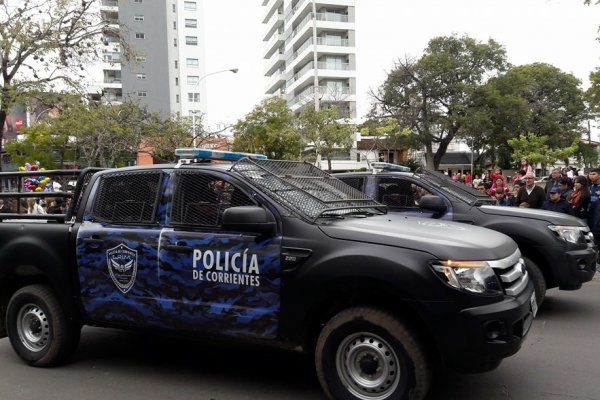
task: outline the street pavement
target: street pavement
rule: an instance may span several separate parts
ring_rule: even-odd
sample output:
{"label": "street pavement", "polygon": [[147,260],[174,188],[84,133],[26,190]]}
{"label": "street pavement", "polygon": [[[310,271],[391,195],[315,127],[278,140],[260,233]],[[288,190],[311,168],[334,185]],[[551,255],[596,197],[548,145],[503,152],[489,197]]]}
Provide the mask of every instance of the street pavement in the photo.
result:
{"label": "street pavement", "polygon": [[[162,399],[185,400],[324,399],[313,369],[312,359],[299,355],[261,349],[244,349],[151,336],[109,329],[85,328],[80,346],[72,361],[63,367],[50,369],[31,368],[23,364],[13,352],[7,339],[0,339],[0,400],[30,400],[41,398],[48,400],[76,399],[81,400],[147,400]],[[600,273],[580,290],[571,292],[550,290],[521,351],[503,362],[497,370],[483,374],[459,374],[437,368],[428,400],[600,400]]]}

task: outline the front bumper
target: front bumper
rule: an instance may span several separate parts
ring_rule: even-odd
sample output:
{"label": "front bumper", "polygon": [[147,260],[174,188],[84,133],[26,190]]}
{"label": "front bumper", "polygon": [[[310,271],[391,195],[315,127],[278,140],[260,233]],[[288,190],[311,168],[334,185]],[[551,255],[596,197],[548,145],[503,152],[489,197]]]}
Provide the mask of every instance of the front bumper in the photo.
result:
{"label": "front bumper", "polygon": [[429,304],[428,311],[435,315],[432,328],[437,341],[442,361],[448,367],[463,372],[482,372],[494,369],[500,364],[501,360],[514,354],[519,350],[531,326],[533,320],[532,299],[534,295],[533,285],[530,281],[526,288],[516,297],[506,296],[502,301],[485,305],[456,310],[457,303]]}
{"label": "front bumper", "polygon": [[554,247],[540,248],[540,252],[546,256],[546,262],[550,264],[554,279],[549,287],[558,287],[564,290],[575,290],[580,288],[582,284],[591,280],[596,272],[597,250],[594,245],[581,250],[570,250],[566,251],[561,247]]}

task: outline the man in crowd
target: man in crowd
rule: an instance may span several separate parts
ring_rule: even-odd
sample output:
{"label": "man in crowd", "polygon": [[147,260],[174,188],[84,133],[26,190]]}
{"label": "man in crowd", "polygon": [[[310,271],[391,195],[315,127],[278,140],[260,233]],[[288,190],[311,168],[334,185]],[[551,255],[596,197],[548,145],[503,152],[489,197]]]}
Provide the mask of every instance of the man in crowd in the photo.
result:
{"label": "man in crowd", "polygon": [[561,190],[557,187],[551,188],[549,194],[551,198],[543,203],[542,209],[550,211],[558,212],[573,215],[573,209],[569,203],[561,197]]}
{"label": "man in crowd", "polygon": [[594,236],[594,239],[597,245],[600,244],[600,168],[592,168],[588,173],[589,188],[591,197],[587,215],[587,222],[590,229]]}
{"label": "man in crowd", "polygon": [[535,177],[533,173],[529,172],[524,176],[525,185],[519,191],[515,204],[520,207],[534,208],[539,209],[541,208],[545,199],[545,190],[535,184]]}
{"label": "man in crowd", "polygon": [[550,200],[550,191],[551,189],[559,186],[559,182],[562,177],[561,169],[559,168],[554,168],[551,172],[550,179],[546,182],[545,189],[546,200]]}

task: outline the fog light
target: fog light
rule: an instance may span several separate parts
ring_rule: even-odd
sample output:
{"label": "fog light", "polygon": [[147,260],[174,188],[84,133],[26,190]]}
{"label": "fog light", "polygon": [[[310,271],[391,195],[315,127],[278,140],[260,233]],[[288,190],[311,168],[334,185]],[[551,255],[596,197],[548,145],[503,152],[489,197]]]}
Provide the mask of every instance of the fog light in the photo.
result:
{"label": "fog light", "polygon": [[506,330],[504,322],[499,320],[489,321],[484,323],[484,327],[485,335],[488,340],[495,340],[506,333]]}

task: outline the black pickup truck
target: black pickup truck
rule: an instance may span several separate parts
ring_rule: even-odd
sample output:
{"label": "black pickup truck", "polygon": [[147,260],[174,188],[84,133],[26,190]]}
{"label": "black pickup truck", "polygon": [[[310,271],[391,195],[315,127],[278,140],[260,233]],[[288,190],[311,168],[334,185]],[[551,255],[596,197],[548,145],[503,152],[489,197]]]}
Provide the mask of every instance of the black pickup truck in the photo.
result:
{"label": "black pickup truck", "polygon": [[[456,370],[481,372],[495,368],[502,359],[519,351],[538,306],[516,242],[503,234],[475,226],[386,214],[385,206],[308,163],[244,158],[231,164],[194,162],[105,170],[80,176],[71,208],[63,215],[0,214],[0,337],[8,337],[16,353],[31,366],[46,367],[65,362],[77,347],[82,325],[88,325],[240,341],[247,344],[261,344],[314,354],[317,374],[325,392],[333,399],[424,399],[430,383],[432,363],[442,363]],[[1,192],[2,198],[52,196],[45,193]],[[196,153],[192,148],[179,152],[192,158]]]}
{"label": "black pickup truck", "polygon": [[[591,233],[585,222],[569,215],[546,211],[523,208],[497,206],[496,200],[439,172],[425,170],[414,173],[401,170],[401,166],[384,163],[376,163],[373,172],[362,172],[334,174],[337,178],[384,204],[388,205],[390,213],[432,219],[439,221],[454,221],[489,228],[510,236],[518,245],[535,288],[538,305],[543,302],[547,289],[557,287],[563,290],[575,290],[581,288],[582,284],[592,279],[595,273],[597,250]],[[476,245],[480,242],[476,240],[472,243]]]}

